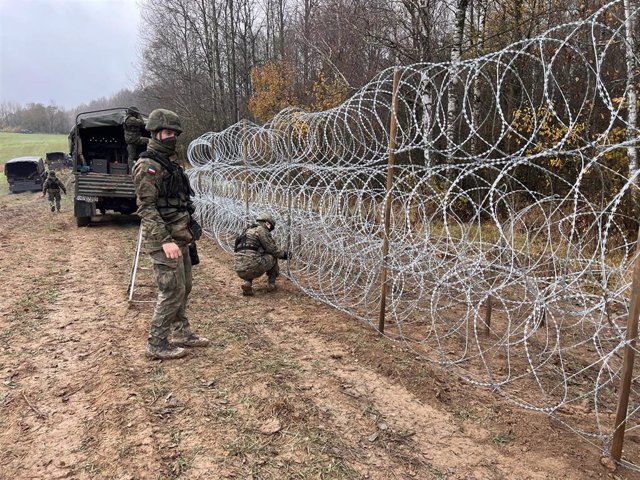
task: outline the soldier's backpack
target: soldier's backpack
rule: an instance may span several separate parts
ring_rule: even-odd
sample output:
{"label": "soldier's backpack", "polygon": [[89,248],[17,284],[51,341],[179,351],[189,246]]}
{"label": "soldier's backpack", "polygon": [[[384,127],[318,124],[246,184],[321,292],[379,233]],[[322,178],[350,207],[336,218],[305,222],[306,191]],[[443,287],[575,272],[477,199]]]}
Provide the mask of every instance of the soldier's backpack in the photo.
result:
{"label": "soldier's backpack", "polygon": [[45,182],[45,185],[47,189],[59,189],[60,187],[57,180],[50,177],[49,176]]}
{"label": "soldier's backpack", "polygon": [[245,229],[241,234],[237,236],[234,246],[234,252],[237,253],[243,250],[251,250],[258,251],[259,247],[250,242],[247,237],[246,233],[249,228],[253,228],[258,225],[252,225]]}

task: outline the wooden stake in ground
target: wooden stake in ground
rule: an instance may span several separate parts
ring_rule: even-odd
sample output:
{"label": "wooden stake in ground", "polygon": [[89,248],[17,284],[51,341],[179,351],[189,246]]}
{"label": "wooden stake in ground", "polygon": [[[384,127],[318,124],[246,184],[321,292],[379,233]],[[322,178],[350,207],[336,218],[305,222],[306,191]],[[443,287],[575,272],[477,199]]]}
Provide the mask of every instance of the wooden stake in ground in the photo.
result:
{"label": "wooden stake in ground", "polygon": [[485,312],[485,316],[484,320],[485,326],[485,334],[488,335],[490,334],[491,317],[492,313],[492,297],[493,296],[489,295],[486,300],[485,307],[486,307]]}
{"label": "wooden stake in ground", "polygon": [[[292,212],[292,196],[291,192],[292,188],[291,181],[291,166],[287,170],[287,209],[288,213],[287,226],[287,241],[286,239],[287,250],[290,256],[292,255],[292,239],[291,234]],[[287,271],[288,275],[291,275],[290,262],[288,259],[287,264]]]}
{"label": "wooden stake in ground", "polygon": [[616,429],[614,433],[610,453],[613,458],[618,461],[621,459],[626,423],[631,382],[633,375],[633,367],[635,356],[635,345],[638,334],[638,318],[640,314],[640,229],[639,232],[634,263],[630,310],[627,324],[626,343],[624,354],[624,360],[621,378],[620,394],[616,416],[615,425]]}
{"label": "wooden stake in ground", "polygon": [[392,108],[390,121],[388,169],[387,168],[386,189],[385,209],[384,218],[384,231],[382,261],[381,278],[381,296],[379,318],[379,333],[384,333],[385,316],[386,312],[387,278],[387,259],[389,251],[390,207],[391,209],[391,194],[394,172],[396,142],[397,124],[397,103],[398,88],[400,73],[399,69],[395,69],[394,72],[392,94]]}

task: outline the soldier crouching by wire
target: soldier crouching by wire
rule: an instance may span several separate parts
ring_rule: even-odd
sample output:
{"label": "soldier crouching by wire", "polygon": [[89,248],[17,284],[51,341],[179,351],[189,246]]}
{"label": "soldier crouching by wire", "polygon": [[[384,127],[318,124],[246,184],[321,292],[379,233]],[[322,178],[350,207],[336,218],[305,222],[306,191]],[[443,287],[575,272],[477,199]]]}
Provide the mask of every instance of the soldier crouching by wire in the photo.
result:
{"label": "soldier crouching by wire", "polygon": [[58,179],[55,171],[49,171],[48,177],[43,184],[43,189],[42,198],[48,193],[48,199],[52,213],[56,211],[60,212],[61,204],[61,199],[60,190],[62,190],[66,196],[66,189],[60,180]]}
{"label": "soldier crouching by wire", "polygon": [[275,221],[272,216],[266,213],[261,213],[256,218],[256,223],[245,230],[236,240],[234,260],[234,269],[238,275],[244,282],[241,288],[244,296],[254,296],[252,281],[266,273],[268,278],[267,291],[271,292],[276,290],[276,279],[279,273],[278,259],[288,260],[290,256],[288,251],[279,249],[271,234],[275,226]]}
{"label": "soldier crouching by wire", "polygon": [[138,213],[142,220],[146,247],[152,259],[155,280],[158,288],[158,295],[150,329],[146,353],[152,359],[175,359],[186,355],[184,347],[204,347],[209,345],[209,340],[193,332],[186,314],[188,300],[192,287],[192,265],[197,263],[197,256],[191,257],[190,251],[202,230],[192,217],[194,210],[191,200],[192,191],[187,177],[179,163],[176,151],[177,137],[183,130],[177,113],[163,109],[157,109],[150,113],[146,127],[153,134],[146,151],[141,154],[135,165],[133,174],[137,197]]}

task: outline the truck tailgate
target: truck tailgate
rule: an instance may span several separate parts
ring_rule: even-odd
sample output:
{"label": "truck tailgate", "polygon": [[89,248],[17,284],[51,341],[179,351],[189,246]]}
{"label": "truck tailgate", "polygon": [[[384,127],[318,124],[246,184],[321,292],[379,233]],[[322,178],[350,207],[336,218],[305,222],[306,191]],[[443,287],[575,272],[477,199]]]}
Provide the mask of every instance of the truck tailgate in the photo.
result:
{"label": "truck tailgate", "polygon": [[89,172],[91,173],[82,173],[76,174],[76,195],[84,197],[112,197],[135,198],[135,189],[132,177],[130,175],[106,174]]}

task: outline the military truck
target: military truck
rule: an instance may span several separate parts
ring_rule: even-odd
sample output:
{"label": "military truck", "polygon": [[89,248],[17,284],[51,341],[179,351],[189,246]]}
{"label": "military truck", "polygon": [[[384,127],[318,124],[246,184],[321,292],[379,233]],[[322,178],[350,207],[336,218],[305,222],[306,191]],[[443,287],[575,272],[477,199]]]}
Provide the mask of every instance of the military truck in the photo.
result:
{"label": "military truck", "polygon": [[13,158],[5,163],[4,170],[5,175],[9,184],[10,193],[18,193],[28,191],[41,191],[44,178],[46,177],[45,167],[42,158],[35,156]]}
{"label": "military truck", "polygon": [[[69,135],[69,141],[75,179],[74,212],[78,226],[87,226],[98,212],[102,214],[112,211],[124,214],[130,214],[136,211],[136,199],[135,190],[128,164],[127,146],[124,136],[124,124],[127,114],[127,107],[114,108],[80,113],[76,118],[75,125]],[[145,148],[140,147],[138,154]]]}

